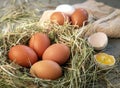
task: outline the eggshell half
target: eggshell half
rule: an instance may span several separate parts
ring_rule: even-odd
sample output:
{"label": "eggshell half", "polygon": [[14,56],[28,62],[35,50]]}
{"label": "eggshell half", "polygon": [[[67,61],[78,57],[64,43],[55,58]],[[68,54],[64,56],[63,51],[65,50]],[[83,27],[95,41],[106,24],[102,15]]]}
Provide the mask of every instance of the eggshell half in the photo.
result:
{"label": "eggshell half", "polygon": [[88,37],[88,41],[92,47],[96,50],[101,50],[105,48],[107,46],[108,42],[108,38],[106,34],[102,32],[98,32],[96,33],[95,33]]}
{"label": "eggshell half", "polygon": [[115,56],[110,55],[106,53],[96,53],[98,54],[94,55],[96,66],[97,64],[99,68],[104,69],[108,69],[114,66],[116,61],[114,57]]}

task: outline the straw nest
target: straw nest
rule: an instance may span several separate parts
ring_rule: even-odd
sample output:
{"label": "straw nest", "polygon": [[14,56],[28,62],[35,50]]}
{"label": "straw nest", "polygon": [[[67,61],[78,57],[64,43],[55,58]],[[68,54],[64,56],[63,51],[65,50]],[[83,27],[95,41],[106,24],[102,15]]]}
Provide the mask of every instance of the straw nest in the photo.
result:
{"label": "straw nest", "polygon": [[[94,58],[93,56],[95,52],[94,52],[93,48],[89,45],[84,37],[84,35],[85,31],[89,29],[90,24],[81,28],[75,29],[75,27],[67,23],[66,23],[62,26],[61,26],[57,24],[49,24],[49,22],[46,23],[50,25],[50,29],[46,30],[39,26],[40,11],[42,11],[41,7],[38,8],[38,6],[41,6],[41,4],[29,3],[31,2],[27,3],[17,5],[17,9],[15,6],[16,4],[11,3],[8,7],[4,8],[1,9],[2,14],[1,12],[0,24],[0,28],[2,29],[0,33],[0,88],[91,88],[98,87],[97,83],[101,78],[102,76],[100,72],[102,71],[97,68],[97,67],[94,62]],[[25,68],[18,65],[14,63],[9,60],[7,55],[10,48],[11,47],[17,44],[23,44],[27,45],[30,38],[32,34],[36,33],[34,32],[43,32],[49,35],[50,39],[51,39],[52,43],[59,42],[65,43],[70,47],[71,51],[70,58],[68,62],[64,65],[62,66],[63,70],[63,76],[60,78],[56,80],[44,80],[39,78],[35,78],[31,76],[29,72],[29,68]],[[42,7],[43,9],[47,9],[43,6]],[[37,7],[37,10],[36,9],[35,7]]]}

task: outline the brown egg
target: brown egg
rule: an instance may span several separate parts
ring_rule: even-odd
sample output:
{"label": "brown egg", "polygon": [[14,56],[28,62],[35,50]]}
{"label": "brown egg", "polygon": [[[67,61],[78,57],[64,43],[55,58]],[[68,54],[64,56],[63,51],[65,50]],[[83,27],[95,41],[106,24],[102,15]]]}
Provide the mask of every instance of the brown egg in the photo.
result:
{"label": "brown egg", "polygon": [[65,14],[62,12],[54,12],[50,17],[51,22],[55,22],[59,24],[59,25],[63,25],[66,21],[69,22],[69,17]]}
{"label": "brown egg", "polygon": [[86,10],[81,8],[77,9],[76,9],[72,15],[71,17],[72,25],[76,25],[80,27],[82,27],[85,21],[86,22],[88,19],[88,14]]}
{"label": "brown egg", "polygon": [[29,47],[30,47],[36,52],[39,57],[41,57],[43,53],[50,45],[50,40],[48,36],[46,35],[48,34],[41,33],[38,33],[34,34],[31,38],[29,42]]}
{"label": "brown egg", "polygon": [[45,60],[52,60],[56,62],[61,65],[62,64],[63,64],[69,59],[70,53],[70,49],[64,44],[54,44],[50,46],[45,50],[45,52],[43,54],[42,59]]}
{"label": "brown egg", "polygon": [[27,46],[23,45],[15,45],[17,46],[13,46],[9,51],[8,55],[9,59],[18,64],[25,67],[29,67],[33,64],[38,60],[37,55],[34,51],[34,50]]}
{"label": "brown egg", "polygon": [[44,79],[49,79],[54,80],[59,78],[62,74],[62,69],[56,62],[49,60],[45,60],[37,62],[31,66],[30,71],[31,74],[36,77]]}

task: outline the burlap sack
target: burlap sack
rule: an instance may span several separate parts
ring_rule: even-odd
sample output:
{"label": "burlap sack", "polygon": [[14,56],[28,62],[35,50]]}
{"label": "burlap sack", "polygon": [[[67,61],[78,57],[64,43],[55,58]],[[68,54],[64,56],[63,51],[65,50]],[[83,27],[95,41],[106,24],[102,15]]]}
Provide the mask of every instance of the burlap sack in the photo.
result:
{"label": "burlap sack", "polygon": [[102,32],[106,33],[108,37],[115,38],[120,38],[120,10],[118,9],[117,9],[109,15],[105,17],[101,18],[93,23],[90,28],[86,33],[86,36],[88,36],[96,32]]}

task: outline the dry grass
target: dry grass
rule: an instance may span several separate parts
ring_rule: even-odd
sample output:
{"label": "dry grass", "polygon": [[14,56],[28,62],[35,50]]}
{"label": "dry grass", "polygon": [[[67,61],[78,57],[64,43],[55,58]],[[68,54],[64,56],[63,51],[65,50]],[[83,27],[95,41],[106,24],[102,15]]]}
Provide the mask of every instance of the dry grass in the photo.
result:
{"label": "dry grass", "polygon": [[[51,30],[44,29],[38,25],[39,20],[40,16],[39,12],[43,10],[41,9],[45,7],[40,7],[42,4],[41,3],[33,4],[29,2],[18,5],[17,4],[17,8],[15,8],[16,4],[14,3],[10,4],[9,7],[3,8],[0,10],[4,12],[0,14],[1,15],[0,22],[0,28],[3,29],[0,33],[0,88],[101,88],[104,86],[101,87],[100,82],[102,82],[105,86],[109,83],[112,87],[112,83],[111,85],[108,79],[106,82],[105,78],[106,74],[107,74],[112,71],[110,70],[105,71],[98,69],[94,62],[94,58],[93,56],[95,52],[91,46],[90,47],[88,43],[84,37],[84,35],[85,31],[89,29],[90,24],[79,29],[80,28],[75,29],[75,27],[67,23],[66,23],[62,26],[61,26],[57,24],[49,24]],[[14,63],[9,60],[7,55],[10,48],[11,47],[17,44],[23,44],[27,45],[30,38],[32,34],[36,33],[34,32],[43,32],[49,35],[50,38],[52,43],[59,42],[60,42],[64,43],[70,47],[71,51],[70,59],[69,60],[66,64],[62,66],[63,70],[64,73],[62,77],[56,80],[45,80],[37,78],[33,78],[30,74],[29,72],[29,68],[25,68],[18,65]],[[36,7],[40,8],[34,8],[36,4]],[[34,7],[33,9],[32,6]]]}

